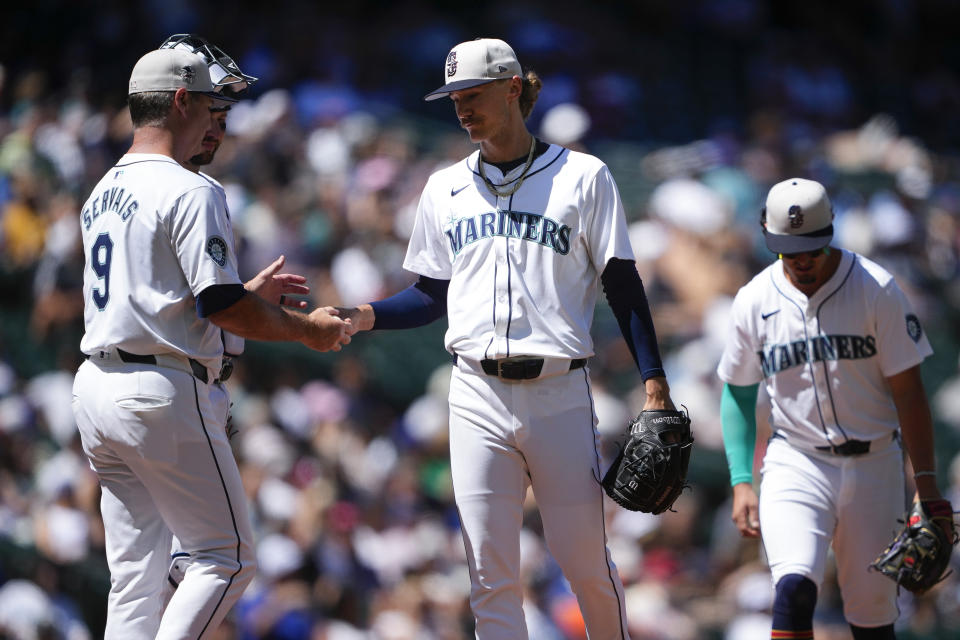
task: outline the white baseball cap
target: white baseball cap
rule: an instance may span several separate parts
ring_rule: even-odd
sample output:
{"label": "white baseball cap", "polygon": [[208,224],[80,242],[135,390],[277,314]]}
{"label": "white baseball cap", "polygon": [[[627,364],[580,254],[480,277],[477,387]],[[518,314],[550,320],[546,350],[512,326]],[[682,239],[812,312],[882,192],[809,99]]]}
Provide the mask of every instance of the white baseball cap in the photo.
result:
{"label": "white baseball cap", "polygon": [[174,49],[157,49],[149,52],[142,56],[135,65],[130,76],[128,90],[129,95],[146,92],[174,91],[183,88],[189,91],[203,94],[221,101],[236,102],[236,100],[215,91],[206,62],[199,55],[186,51]]}
{"label": "white baseball cap", "polygon": [[448,53],[444,67],[445,83],[442,87],[426,95],[424,99],[430,101],[447,96],[450,92],[474,87],[500,79],[506,79],[522,75],[521,67],[512,48],[504,40],[481,38],[458,44]]}
{"label": "white baseball cap", "polygon": [[785,254],[798,253],[818,250],[828,245],[833,237],[833,211],[825,189],[819,182],[800,178],[792,178],[776,184],[769,191],[763,211],[762,220],[767,247],[774,253]]}

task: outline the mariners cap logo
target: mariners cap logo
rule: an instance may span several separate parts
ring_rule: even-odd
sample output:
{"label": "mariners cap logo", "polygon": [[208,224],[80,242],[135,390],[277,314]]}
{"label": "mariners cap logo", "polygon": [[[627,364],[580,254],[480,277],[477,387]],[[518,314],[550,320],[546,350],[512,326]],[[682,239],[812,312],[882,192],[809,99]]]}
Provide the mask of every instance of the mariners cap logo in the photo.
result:
{"label": "mariners cap logo", "polygon": [[447,76],[451,77],[455,75],[458,67],[458,63],[456,54],[456,50],[452,50],[448,55],[446,63],[447,69]]}
{"label": "mariners cap logo", "polygon": [[790,227],[794,229],[802,227],[804,220],[802,209],[799,205],[792,205],[788,211],[788,216]]}
{"label": "mariners cap logo", "polygon": [[206,247],[207,254],[221,267],[225,267],[227,256],[227,246],[225,241],[221,238],[217,236],[212,236],[207,240]]}
{"label": "mariners cap logo", "polygon": [[186,84],[191,85],[193,84],[196,77],[195,72],[191,66],[184,66],[178,70],[178,75]]}

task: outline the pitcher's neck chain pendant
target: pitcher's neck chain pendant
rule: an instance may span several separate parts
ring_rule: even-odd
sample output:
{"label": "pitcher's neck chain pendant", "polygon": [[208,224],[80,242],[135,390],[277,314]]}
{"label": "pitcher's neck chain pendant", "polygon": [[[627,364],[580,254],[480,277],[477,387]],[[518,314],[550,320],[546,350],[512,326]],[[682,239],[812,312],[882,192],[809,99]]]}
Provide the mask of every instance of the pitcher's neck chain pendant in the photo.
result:
{"label": "pitcher's neck chain pendant", "polygon": [[519,189],[532,165],[534,154],[536,147],[536,137],[531,134],[531,142],[530,147],[525,165],[520,175],[514,182],[512,186],[502,191],[487,178],[484,168],[484,162],[481,154],[478,160],[478,167],[479,173],[485,185],[491,194],[498,198],[511,196]]}

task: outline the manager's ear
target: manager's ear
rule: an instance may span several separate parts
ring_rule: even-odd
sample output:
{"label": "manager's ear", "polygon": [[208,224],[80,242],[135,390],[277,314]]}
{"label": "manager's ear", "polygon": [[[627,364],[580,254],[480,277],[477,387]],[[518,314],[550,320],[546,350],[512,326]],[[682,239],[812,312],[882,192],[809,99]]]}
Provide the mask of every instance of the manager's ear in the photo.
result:
{"label": "manager's ear", "polygon": [[766,229],[766,206],[762,206],[761,213],[759,222],[760,226],[764,229]]}
{"label": "manager's ear", "polygon": [[191,97],[186,89],[181,87],[177,89],[174,93],[173,106],[172,104],[173,109],[181,115],[185,115],[189,106]]}

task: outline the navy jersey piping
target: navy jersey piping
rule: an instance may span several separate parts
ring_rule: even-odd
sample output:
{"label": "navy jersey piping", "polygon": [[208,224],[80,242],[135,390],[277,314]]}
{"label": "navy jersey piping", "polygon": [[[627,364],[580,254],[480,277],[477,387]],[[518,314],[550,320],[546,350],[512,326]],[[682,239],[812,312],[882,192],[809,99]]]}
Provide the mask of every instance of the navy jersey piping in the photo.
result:
{"label": "navy jersey piping", "polygon": [[[844,285],[852,273],[857,261],[855,258],[851,262],[850,267],[836,288],[825,296],[824,300],[818,305],[815,316],[818,332],[822,334],[820,320],[820,313],[826,302],[834,296]],[[828,382],[827,387],[827,393],[835,419],[836,426],[839,429],[845,440],[849,440],[845,430],[840,423],[836,405],[833,398],[831,386],[829,383],[829,374],[826,360],[820,362],[825,378]]]}
{"label": "navy jersey piping", "polygon": [[221,605],[235,578],[244,567],[241,557],[241,537],[237,526],[236,519],[229,492],[225,483],[222,472],[205,423],[200,406],[197,387],[199,382],[194,379],[194,385],[195,401],[202,429],[212,456],[223,489],[233,528],[237,542],[236,547],[236,553],[237,569],[230,576],[217,603],[214,607],[207,621],[197,637],[199,638],[203,636]]}
{"label": "navy jersey piping", "polygon": [[[595,468],[597,476],[596,477],[598,491],[602,492],[600,503],[601,507],[599,517],[603,534],[603,541],[607,540],[606,528],[603,507],[603,491],[600,482],[601,475],[600,464],[600,455],[596,444],[597,440],[592,418],[595,413],[594,399],[592,394],[592,390],[586,368],[583,368],[581,372],[585,384],[590,407],[590,427],[593,434],[594,449],[596,464]],[[605,546],[602,553],[604,563],[607,568],[608,578],[610,581],[612,589],[617,596],[618,610],[618,615],[621,640],[623,637],[624,617],[623,604],[621,601],[621,594],[616,587],[616,581],[613,576],[607,556]]]}
{"label": "navy jersey piping", "polygon": [[[525,180],[545,170],[561,158],[569,149],[565,148],[561,148],[557,155],[552,159],[548,161],[544,166],[540,168],[517,177],[507,182],[495,185],[497,187],[506,187],[517,181],[521,176]],[[474,175],[480,177],[480,174],[477,167],[482,161],[478,155],[477,164],[478,165],[473,168],[468,167]]]}
{"label": "navy jersey piping", "polygon": [[494,268],[494,283],[493,300],[491,320],[493,331],[489,341],[484,351],[484,356],[485,358],[489,357],[489,352],[490,348],[493,344],[495,338],[496,322],[496,309],[497,305],[496,286],[498,271],[498,266],[495,261]]}
{"label": "navy jersey piping", "polygon": [[159,158],[148,158],[140,160],[134,160],[123,163],[118,163],[114,165],[114,168],[128,167],[135,164],[153,162],[158,162],[172,164],[182,168],[181,165],[171,158],[167,159]]}
{"label": "navy jersey piping", "polygon": [[[507,325],[505,334],[506,344],[506,355],[510,358],[510,332],[512,321],[512,264],[509,258],[509,237],[504,236],[506,256],[507,270],[507,294],[508,314]],[[512,203],[513,197],[511,194],[508,207],[512,211]]]}

